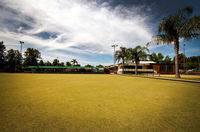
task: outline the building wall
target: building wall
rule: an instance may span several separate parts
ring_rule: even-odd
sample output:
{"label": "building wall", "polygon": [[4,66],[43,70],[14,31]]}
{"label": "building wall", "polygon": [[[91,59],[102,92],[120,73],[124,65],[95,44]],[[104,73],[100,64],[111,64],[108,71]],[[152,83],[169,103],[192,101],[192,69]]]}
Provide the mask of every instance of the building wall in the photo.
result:
{"label": "building wall", "polygon": [[[141,64],[137,66],[137,70],[138,74],[150,73],[154,73],[153,66],[154,65],[151,65]],[[135,65],[125,65],[124,68],[124,73],[127,74],[135,74]],[[122,74],[122,66],[119,66],[118,68],[118,72],[116,73],[121,74]]]}
{"label": "building wall", "polygon": [[[170,65],[156,64],[148,64],[150,65],[143,64],[139,64],[137,70],[138,74],[152,73],[165,74],[173,74],[175,73],[175,69],[174,65]],[[135,66],[133,65],[125,65],[124,68],[124,73],[127,74],[135,74]],[[118,72],[116,73],[121,74],[122,74],[122,68],[120,65],[118,68]]]}
{"label": "building wall", "polygon": [[171,65],[161,64],[155,64],[157,65],[153,65],[153,69],[154,69],[156,73],[163,74],[175,74],[175,66],[170,64]]}

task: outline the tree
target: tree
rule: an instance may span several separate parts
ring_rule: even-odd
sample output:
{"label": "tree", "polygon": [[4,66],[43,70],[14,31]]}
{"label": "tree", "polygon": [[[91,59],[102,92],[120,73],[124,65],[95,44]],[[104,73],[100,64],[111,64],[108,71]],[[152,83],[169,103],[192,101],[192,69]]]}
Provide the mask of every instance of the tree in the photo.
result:
{"label": "tree", "polygon": [[146,55],[147,57],[146,51],[148,51],[147,47],[142,47],[138,45],[139,46],[137,46],[134,48],[129,48],[128,51],[128,59],[131,60],[133,61],[131,62],[135,62],[135,73],[137,76],[137,67],[142,57],[143,59]]}
{"label": "tree", "polygon": [[27,50],[25,52],[24,57],[25,55],[24,65],[30,65],[34,66],[38,65],[38,59],[42,58],[41,57],[41,53],[36,49],[31,48],[27,48]]}
{"label": "tree", "polygon": [[186,66],[187,68],[185,69],[195,69],[200,71],[200,56],[192,56],[187,58]]}
{"label": "tree", "polygon": [[69,62],[66,62],[66,66],[70,66],[69,67],[73,65]]}
{"label": "tree", "polygon": [[164,57],[162,53],[157,53],[159,54],[153,53],[149,55],[149,58],[150,60],[155,62],[159,64],[160,63],[162,63]]}
{"label": "tree", "polygon": [[103,69],[104,66],[100,64],[100,65],[95,66],[97,67],[102,67]]}
{"label": "tree", "polygon": [[76,64],[75,66],[80,67],[81,65],[80,64]]}
{"label": "tree", "polygon": [[164,60],[163,63],[166,64],[171,64],[172,62],[171,58],[167,55]]}
{"label": "tree", "polygon": [[173,41],[174,46],[175,56],[175,68],[176,78],[180,78],[179,69],[179,62],[178,58],[179,52],[179,45],[180,39],[189,40],[200,37],[200,15],[190,17],[193,11],[193,8],[191,7],[186,7],[182,9],[181,9],[176,13],[163,18],[161,22],[158,26],[158,35],[154,36],[153,37],[153,41],[157,43],[155,44],[171,44]]}
{"label": "tree", "polygon": [[40,66],[45,66],[44,62],[42,61],[44,60],[40,60],[38,64]]}
{"label": "tree", "polygon": [[45,61],[45,66],[52,66],[51,62],[47,61],[46,63]]}
{"label": "tree", "polygon": [[6,48],[4,44],[3,45],[3,41],[1,41],[0,44],[0,71],[3,71],[4,69],[5,63],[5,59],[6,51],[5,53],[6,49]]}
{"label": "tree", "polygon": [[54,65],[52,66],[59,66],[59,60],[58,59],[54,59],[52,64]]}
{"label": "tree", "polygon": [[122,60],[122,74],[124,74],[124,67],[125,61],[127,61],[128,54],[127,53],[127,48],[123,47],[120,47],[120,50],[116,51],[115,56],[117,61],[120,62],[118,61]]}
{"label": "tree", "polygon": [[77,60],[76,59],[72,59],[71,62],[72,66],[77,66],[78,64]]}
{"label": "tree", "polygon": [[86,65],[84,66],[86,67],[93,67],[93,66],[88,64]]}
{"label": "tree", "polygon": [[62,62],[61,61],[60,66],[64,66],[64,62]]}
{"label": "tree", "polygon": [[21,53],[17,50],[15,50],[11,49],[7,51],[6,60],[6,71],[13,72],[19,70],[20,66],[22,62],[21,57],[22,59]]}

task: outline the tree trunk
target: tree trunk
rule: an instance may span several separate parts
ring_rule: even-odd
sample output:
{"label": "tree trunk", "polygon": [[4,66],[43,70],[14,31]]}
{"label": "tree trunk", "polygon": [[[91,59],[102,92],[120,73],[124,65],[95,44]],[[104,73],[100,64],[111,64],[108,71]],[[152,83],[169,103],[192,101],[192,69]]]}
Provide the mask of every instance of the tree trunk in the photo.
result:
{"label": "tree trunk", "polygon": [[135,75],[137,75],[137,62],[135,62]]}
{"label": "tree trunk", "polygon": [[180,78],[179,69],[179,62],[178,58],[179,54],[179,40],[177,39],[174,40],[174,44],[175,58],[175,76],[176,78]]}
{"label": "tree trunk", "polygon": [[124,60],[122,60],[122,74],[124,74]]}

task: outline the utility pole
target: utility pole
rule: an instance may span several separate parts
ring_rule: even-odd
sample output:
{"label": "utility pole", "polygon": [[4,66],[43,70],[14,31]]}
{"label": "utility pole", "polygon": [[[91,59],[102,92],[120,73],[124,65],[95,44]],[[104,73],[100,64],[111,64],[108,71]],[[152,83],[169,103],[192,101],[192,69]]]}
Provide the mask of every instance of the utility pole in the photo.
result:
{"label": "utility pole", "polygon": [[115,48],[119,46],[117,45],[114,44],[114,45],[111,46],[114,48],[114,74],[116,71],[116,66],[115,68],[116,62],[116,58],[115,54],[116,56],[115,49]]}

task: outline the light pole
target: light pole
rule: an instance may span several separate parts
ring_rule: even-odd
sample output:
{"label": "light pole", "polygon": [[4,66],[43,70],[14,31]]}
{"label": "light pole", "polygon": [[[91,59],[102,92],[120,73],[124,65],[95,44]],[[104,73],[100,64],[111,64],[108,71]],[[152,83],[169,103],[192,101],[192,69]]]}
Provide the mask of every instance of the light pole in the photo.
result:
{"label": "light pole", "polygon": [[[22,53],[22,45],[25,43],[23,41],[19,41],[19,42],[21,46],[20,46],[20,52],[21,52],[21,64],[23,63],[23,53]],[[22,65],[21,66],[22,66]]]}
{"label": "light pole", "polygon": [[185,48],[186,44],[183,44],[183,52],[184,56],[183,60],[184,66],[184,70],[187,70],[186,66],[187,68],[186,61],[187,57],[186,59]]}
{"label": "light pole", "polygon": [[115,52],[115,48],[119,46],[117,45],[114,44],[114,45],[111,46],[114,48],[114,74],[116,70],[115,64],[116,66],[116,59]]}
{"label": "light pole", "polygon": [[20,51],[22,55],[22,45],[25,43],[23,41],[19,41],[21,46],[20,47]]}

